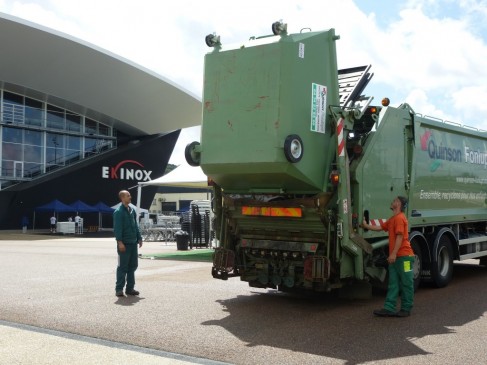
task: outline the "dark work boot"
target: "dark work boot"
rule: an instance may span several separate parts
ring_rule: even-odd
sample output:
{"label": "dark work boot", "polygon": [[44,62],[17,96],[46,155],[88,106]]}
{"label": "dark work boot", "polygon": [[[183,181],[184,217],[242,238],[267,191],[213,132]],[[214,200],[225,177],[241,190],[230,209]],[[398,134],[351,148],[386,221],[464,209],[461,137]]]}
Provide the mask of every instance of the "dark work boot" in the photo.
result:
{"label": "dark work boot", "polygon": [[393,312],[383,308],[382,309],[374,310],[373,313],[374,315],[382,317],[392,317],[396,316],[396,312]]}

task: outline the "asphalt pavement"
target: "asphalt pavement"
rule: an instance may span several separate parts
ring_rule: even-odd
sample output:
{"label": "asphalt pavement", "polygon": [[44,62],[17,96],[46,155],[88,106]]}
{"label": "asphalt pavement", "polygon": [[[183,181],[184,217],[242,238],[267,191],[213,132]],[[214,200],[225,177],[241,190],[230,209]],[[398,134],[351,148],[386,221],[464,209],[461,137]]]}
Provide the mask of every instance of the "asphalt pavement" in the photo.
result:
{"label": "asphalt pavement", "polygon": [[[410,318],[375,318],[371,311],[382,306],[385,292],[376,291],[371,299],[358,301],[344,300],[332,295],[315,296],[291,295],[272,290],[250,288],[236,277],[225,281],[211,279],[211,263],[140,259],[136,279],[140,296],[119,298],[114,295],[115,270],[117,259],[113,237],[52,237],[45,239],[45,235],[19,236],[13,233],[7,236],[0,234],[0,276],[2,280],[0,300],[0,364],[118,364],[148,364],[221,362],[236,364],[482,364],[487,357],[487,290],[487,269],[479,266],[477,259],[455,265],[454,279],[448,287],[441,289],[425,286],[416,293],[413,312]],[[148,257],[152,253],[176,251],[175,243],[146,242],[140,252]]]}

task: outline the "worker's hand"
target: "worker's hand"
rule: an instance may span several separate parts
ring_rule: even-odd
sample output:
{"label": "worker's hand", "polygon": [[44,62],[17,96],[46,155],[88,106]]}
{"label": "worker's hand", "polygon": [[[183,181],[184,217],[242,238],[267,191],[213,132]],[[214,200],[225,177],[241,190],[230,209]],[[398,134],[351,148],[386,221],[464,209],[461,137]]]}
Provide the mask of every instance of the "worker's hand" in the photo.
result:
{"label": "worker's hand", "polygon": [[396,254],[392,253],[393,254],[390,254],[387,260],[389,264],[391,264],[395,262],[396,260]]}
{"label": "worker's hand", "polygon": [[141,239],[138,243],[140,249],[143,245],[143,243]]}
{"label": "worker's hand", "polygon": [[119,242],[118,244],[118,248],[119,252],[124,253],[126,250],[126,248],[124,244],[122,243],[124,242]]}

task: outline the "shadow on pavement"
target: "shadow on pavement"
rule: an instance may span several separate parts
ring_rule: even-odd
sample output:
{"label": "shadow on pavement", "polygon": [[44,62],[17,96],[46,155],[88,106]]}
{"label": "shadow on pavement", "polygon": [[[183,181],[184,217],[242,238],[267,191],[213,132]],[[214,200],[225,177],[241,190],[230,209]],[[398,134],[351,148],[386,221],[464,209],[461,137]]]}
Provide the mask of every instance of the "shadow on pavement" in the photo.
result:
{"label": "shadow on pavement", "polygon": [[132,306],[136,304],[140,301],[145,299],[144,297],[134,296],[127,296],[123,297],[117,297],[117,299],[114,303],[114,304],[124,306]]}
{"label": "shadow on pavement", "polygon": [[487,286],[487,269],[477,265],[455,264],[454,278],[448,287],[441,289],[428,287],[422,288],[416,293],[414,310],[409,318],[377,318],[372,315],[372,310],[381,307],[384,299],[384,293],[377,294],[369,301],[349,301],[330,295],[319,298],[314,298],[285,294],[273,291],[263,294],[244,295],[227,300],[218,301],[229,315],[221,320],[207,321],[202,324],[220,326],[251,346],[262,345],[345,360],[350,364],[428,354],[409,340],[430,335],[440,335],[454,332],[450,327],[461,326],[482,316],[487,309],[487,291],[478,289]]}

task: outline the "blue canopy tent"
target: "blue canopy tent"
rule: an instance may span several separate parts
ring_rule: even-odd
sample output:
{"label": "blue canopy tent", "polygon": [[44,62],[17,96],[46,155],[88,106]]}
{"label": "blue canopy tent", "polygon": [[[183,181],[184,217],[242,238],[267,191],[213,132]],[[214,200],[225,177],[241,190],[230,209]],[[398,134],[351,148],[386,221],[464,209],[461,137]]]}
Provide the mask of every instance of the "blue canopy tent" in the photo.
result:
{"label": "blue canopy tent", "polygon": [[98,209],[99,215],[99,227],[101,230],[102,226],[102,214],[112,214],[115,209],[114,209],[102,202],[99,202],[92,207],[94,207]]}
{"label": "blue canopy tent", "polygon": [[73,208],[71,206],[67,205],[56,199],[48,203],[35,208],[35,211],[44,212],[57,212],[55,213],[62,212],[73,212]]}
{"label": "blue canopy tent", "polygon": [[56,214],[56,213],[63,212],[73,212],[73,208],[70,206],[56,199],[46,204],[39,206],[34,209],[33,224],[33,229],[35,229],[35,216],[36,212],[52,212]]}
{"label": "blue canopy tent", "polygon": [[113,213],[114,210],[116,210],[112,208],[106,204],[102,202],[98,202],[98,203],[93,206],[93,207],[97,208],[98,212],[103,213]]}
{"label": "blue canopy tent", "polygon": [[75,212],[81,212],[85,213],[94,212],[99,212],[98,208],[89,205],[80,200],[78,200],[73,203],[69,205],[69,206],[73,208]]}

